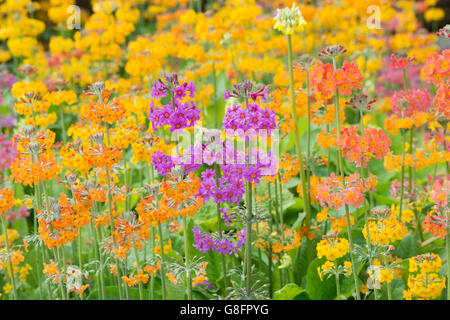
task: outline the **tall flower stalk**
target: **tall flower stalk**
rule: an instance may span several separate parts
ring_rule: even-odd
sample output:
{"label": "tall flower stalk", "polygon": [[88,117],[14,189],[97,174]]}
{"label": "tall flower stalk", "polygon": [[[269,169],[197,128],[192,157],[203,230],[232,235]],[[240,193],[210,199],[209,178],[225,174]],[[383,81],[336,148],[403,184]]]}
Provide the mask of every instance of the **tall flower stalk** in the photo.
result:
{"label": "tall flower stalk", "polygon": [[[345,211],[347,223],[347,232],[349,244],[351,262],[352,264],[352,272],[355,284],[356,298],[360,301],[360,297],[358,277],[354,256],[354,246],[352,238],[351,229],[350,211],[348,206],[349,205],[345,204]],[[336,122],[337,140],[339,141],[341,138],[340,117],[339,108],[339,90],[340,89],[336,88],[334,98],[336,118]],[[327,55],[331,55],[333,62],[333,68],[336,72],[337,69],[336,56],[347,51],[341,46],[334,46],[330,47],[327,47],[324,51]],[[337,148],[338,162],[338,166],[340,173],[343,185],[345,185],[345,171],[344,171],[342,154],[340,146],[338,144]]]}
{"label": "tall flower stalk", "polygon": [[[277,9],[277,13],[274,18],[275,22],[274,28],[282,32],[287,36],[288,48],[288,66],[289,72],[290,94],[291,111],[295,126],[294,136],[297,156],[299,160],[299,168],[303,198],[303,207],[306,214],[306,223],[308,227],[311,217],[309,198],[309,193],[304,165],[304,162],[300,138],[298,121],[295,103],[296,103],[294,86],[293,63],[292,36],[295,29],[303,29],[306,23],[299,9],[295,6],[295,2],[291,8],[285,8],[281,10]],[[310,111],[308,107],[308,113]],[[308,252],[313,252],[309,250]]]}

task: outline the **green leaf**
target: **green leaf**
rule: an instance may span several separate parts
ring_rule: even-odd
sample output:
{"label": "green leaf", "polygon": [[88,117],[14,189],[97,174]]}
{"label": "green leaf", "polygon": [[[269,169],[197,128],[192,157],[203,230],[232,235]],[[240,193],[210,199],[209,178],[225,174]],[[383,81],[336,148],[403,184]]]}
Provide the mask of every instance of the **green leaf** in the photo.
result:
{"label": "green leaf", "polygon": [[399,257],[403,259],[406,259],[414,256],[418,254],[418,242],[416,238],[413,234],[407,234],[401,241],[394,253]]}
{"label": "green leaf", "polygon": [[[119,294],[119,290],[117,286],[109,286],[105,287],[105,300],[119,300],[120,298]],[[139,289],[135,288],[128,288],[129,292],[129,296],[130,300],[139,300]],[[98,289],[91,291],[87,299],[99,299],[98,294]],[[123,292],[123,295],[125,295],[125,292]]]}
{"label": "green leaf", "polygon": [[300,212],[298,216],[296,221],[293,223],[292,228],[293,229],[297,229],[295,228],[300,227],[302,222],[306,216],[306,213],[304,212]]}
{"label": "green leaf", "polygon": [[[390,284],[391,288],[392,300],[403,300],[403,292],[405,289],[405,284],[403,280],[401,279],[393,279]],[[388,289],[388,285],[384,284],[381,289],[382,295],[382,299],[387,301],[388,297],[388,292],[387,294]]]}
{"label": "green leaf", "polygon": [[[298,249],[296,253],[295,257],[293,261],[293,267],[294,279],[295,283],[299,285],[303,285],[304,279],[307,274],[308,268],[310,261],[308,261],[307,252],[307,241],[302,241],[301,245]],[[315,252],[318,239],[314,239],[310,242],[312,247],[312,257],[316,257],[316,250]]]}
{"label": "green leaf", "polygon": [[13,229],[17,230],[21,237],[25,237],[28,233],[28,226],[26,220],[20,219],[18,220],[17,220],[12,223],[12,229]]}
{"label": "green leaf", "polygon": [[172,284],[170,281],[166,281],[166,287],[167,299],[170,300],[183,300],[185,295],[185,291],[186,291],[182,283],[181,283],[177,285]]}
{"label": "green leaf", "polygon": [[286,285],[281,289],[275,292],[274,291],[273,299],[276,300],[292,300],[296,297],[306,291],[297,285],[293,283],[290,283]]}
{"label": "green leaf", "polygon": [[320,278],[317,269],[319,267],[324,263],[321,259],[316,258],[310,263],[307,274],[307,292],[311,300],[333,300],[336,296],[336,286],[334,277],[327,278],[325,275],[323,278],[323,282]]}

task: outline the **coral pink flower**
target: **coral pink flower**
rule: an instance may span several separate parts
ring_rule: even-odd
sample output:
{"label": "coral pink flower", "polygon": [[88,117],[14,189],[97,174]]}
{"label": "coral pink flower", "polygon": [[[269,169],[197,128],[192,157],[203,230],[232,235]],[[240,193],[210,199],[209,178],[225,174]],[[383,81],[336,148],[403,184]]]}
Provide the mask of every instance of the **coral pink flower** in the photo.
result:
{"label": "coral pink flower", "polygon": [[366,168],[371,158],[382,159],[390,150],[391,142],[388,136],[380,129],[370,128],[366,129],[363,137],[358,134],[358,126],[351,126],[353,127],[344,128],[341,133],[341,139],[337,142],[340,146],[344,156],[347,160],[356,164],[356,167],[361,167],[361,165]]}
{"label": "coral pink flower", "polygon": [[415,89],[408,92],[402,90],[395,92],[393,96],[391,101],[392,111],[397,114],[402,115],[402,109],[404,112],[403,116],[407,117],[411,117],[415,112],[427,112],[431,104],[431,97],[426,89]]}
{"label": "coral pink flower", "polygon": [[441,52],[437,52],[429,56],[426,60],[422,71],[427,81],[432,83],[437,86],[444,81],[449,78],[450,74],[450,48]]}
{"label": "coral pink flower", "polygon": [[317,197],[320,202],[321,206],[328,207],[333,207],[336,211],[343,205],[352,205],[356,208],[364,203],[364,193],[374,188],[377,182],[374,176],[372,175],[363,182],[359,174],[356,173],[344,178],[344,185],[340,176],[336,176],[333,172],[330,177],[326,178],[319,183],[317,189]]}

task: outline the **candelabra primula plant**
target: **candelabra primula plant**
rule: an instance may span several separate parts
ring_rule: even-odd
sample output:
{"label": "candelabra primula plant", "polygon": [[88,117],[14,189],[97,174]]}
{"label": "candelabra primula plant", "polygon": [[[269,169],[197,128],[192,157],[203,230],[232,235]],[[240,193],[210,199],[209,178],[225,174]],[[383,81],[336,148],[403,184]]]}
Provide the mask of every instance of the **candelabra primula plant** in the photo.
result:
{"label": "candelabra primula plant", "polygon": [[447,48],[450,28],[435,1],[376,1],[381,21],[367,21],[366,1],[230,1],[90,1],[89,9],[80,1],[82,13],[78,30],[67,31],[68,9],[75,1],[4,0],[0,8],[0,299],[82,300],[279,299],[347,299],[351,300],[450,299],[450,219],[449,215],[450,159],[450,52]]}

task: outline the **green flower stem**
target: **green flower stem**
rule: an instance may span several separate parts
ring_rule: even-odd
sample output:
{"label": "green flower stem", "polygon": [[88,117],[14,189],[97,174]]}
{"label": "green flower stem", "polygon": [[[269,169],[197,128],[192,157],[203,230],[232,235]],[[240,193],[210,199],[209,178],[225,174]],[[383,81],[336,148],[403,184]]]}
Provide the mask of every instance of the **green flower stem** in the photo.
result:
{"label": "green flower stem", "polygon": [[[358,278],[357,269],[355,264],[354,253],[354,247],[351,232],[351,225],[350,214],[348,205],[345,205],[345,209],[347,224],[347,231],[349,244],[350,254],[352,266],[352,272],[355,284],[356,298],[360,301],[360,295]],[[339,104],[339,92],[336,88],[335,98],[336,124],[337,140],[340,140],[340,135],[341,131],[340,127]],[[341,175],[342,183],[344,186],[345,182],[345,174],[343,165],[343,161],[340,147],[338,144],[337,149],[338,159],[338,163]],[[334,70],[336,70],[336,61],[334,56],[333,61]]]}
{"label": "green flower stem", "polygon": [[446,240],[447,258],[447,300],[450,300],[450,214],[447,210],[447,233]]}
{"label": "green flower stem", "polygon": [[192,300],[192,289],[191,270],[189,252],[189,247],[188,236],[187,227],[188,225],[187,220],[188,220],[186,216],[184,216],[183,219],[183,228],[184,242],[185,254],[186,274],[186,284],[187,294],[188,300]]}
{"label": "green flower stem", "polygon": [[[282,213],[280,207],[279,195],[278,190],[278,183],[279,182],[275,181],[275,198],[276,204],[275,204],[277,220],[278,231],[281,236],[283,242],[284,231],[282,217]],[[279,267],[280,283],[281,288],[283,287],[286,279],[284,278],[284,274],[280,268]],[[283,256],[284,254],[284,245],[282,250]]]}
{"label": "green flower stem", "polygon": [[[405,161],[406,138],[405,135],[406,135],[405,130],[399,129],[402,130],[402,171],[401,176],[402,174],[401,181],[401,197],[400,204],[399,219],[401,219],[402,209],[404,194],[404,173],[405,167],[404,169]],[[406,69],[402,69],[402,73],[404,81],[404,89],[408,94],[409,92],[409,87],[408,80],[406,72]],[[409,152],[412,156],[413,152],[413,125],[410,130],[410,136],[409,138],[410,140]],[[409,189],[411,192],[412,188],[412,184],[413,170],[412,166],[408,169],[409,175]]]}
{"label": "green flower stem", "polygon": [[[81,272],[83,270],[82,255],[82,228],[79,229],[78,246],[78,258],[79,268]],[[73,200],[74,198],[75,203],[77,202],[75,198],[73,187],[71,185],[71,190]],[[73,247],[73,242],[72,244],[72,249]],[[81,301],[82,299],[83,295],[82,297],[81,295]]]}
{"label": "green flower stem", "polygon": [[[307,117],[308,121],[307,126],[307,164],[311,163],[311,105],[310,96],[311,92],[310,88],[309,71],[310,70],[306,69],[307,97]],[[308,237],[306,238],[307,244],[307,255],[308,261],[312,261],[314,252],[313,251],[313,246],[312,241]],[[310,202],[310,196],[309,192],[310,188],[310,176],[313,172],[306,168],[305,167],[307,183],[308,197],[309,212],[311,210],[309,202]],[[311,225],[311,217],[305,221],[306,225],[307,232],[309,232]]]}
{"label": "green flower stem", "polygon": [[[288,43],[288,63],[290,83],[290,95],[291,103],[292,115],[295,125],[295,130],[294,132],[297,155],[299,162],[299,168],[301,180],[302,193],[303,197],[303,207],[306,213],[305,221],[307,228],[308,233],[311,219],[311,214],[309,200],[309,192],[306,181],[306,175],[305,173],[301,145],[295,103],[296,102],[295,97],[294,85],[292,44],[291,35],[287,35]],[[309,241],[307,241],[308,252],[312,252],[309,248],[313,244]]]}
{"label": "green flower stem", "polygon": [[84,270],[83,269],[82,256],[82,228],[79,229],[78,247],[78,258],[80,271]]}
{"label": "green flower stem", "polygon": [[[278,179],[280,195],[280,220],[282,233],[281,233],[283,245],[283,257],[286,253],[284,249],[284,246],[286,246],[287,242],[286,240],[284,231],[285,231],[284,221],[283,210],[282,193],[282,189],[283,185],[282,185],[280,176],[278,173]],[[288,268],[284,268],[284,272],[286,281],[288,284],[290,281]]]}
{"label": "green flower stem", "polygon": [[[262,264],[263,266],[262,259],[262,255],[261,248],[258,247],[258,267],[261,271],[262,269]],[[255,191],[253,195],[253,201],[255,208],[255,212],[257,212],[257,207],[256,190],[256,185],[255,187]],[[259,225],[260,224],[256,223],[256,234],[259,235],[260,233],[259,229]]]}
{"label": "green flower stem", "polygon": [[[227,290],[228,286],[226,258],[224,254],[220,254],[222,261],[222,266],[224,281],[224,296],[227,296]],[[219,238],[221,241],[223,237],[222,232],[221,220],[222,220],[220,212],[220,203],[218,203],[217,206],[217,214],[218,228]],[[216,185],[217,187],[219,183],[218,181],[220,173],[220,168],[218,164],[215,164],[215,170],[216,174],[215,175]]]}
{"label": "green flower stem", "polygon": [[[61,297],[62,300],[66,300],[65,291],[63,287],[63,275],[60,275],[59,284],[60,291]],[[62,263],[60,258],[59,253],[56,247],[54,247],[53,250],[54,255],[60,269],[62,269]]]}
{"label": "green flower stem", "polygon": [[402,155],[401,174],[401,188],[400,195],[399,214],[399,220],[401,221],[402,212],[403,208],[404,190],[404,185],[405,165],[405,133],[404,129],[399,129],[401,130],[402,140]]}
{"label": "green flower stem", "polygon": [[125,193],[125,208],[126,212],[129,212],[130,208],[129,198],[128,189],[129,182],[128,179],[128,174],[127,163],[126,150],[123,151],[124,157],[124,177]]}
{"label": "green flower stem", "polygon": [[[112,233],[115,227],[114,224],[114,219],[112,211],[112,203],[113,201],[111,189],[111,180],[110,175],[108,170],[105,170],[106,172],[108,188],[108,199],[109,213],[111,229],[111,233]],[[115,258],[117,269],[117,279],[118,283],[119,295],[120,300],[124,299],[123,298],[122,287],[121,289],[122,284],[120,272],[120,262],[119,260],[116,256]],[[113,235],[111,234],[111,236],[113,240],[114,246],[117,246],[116,241]]]}
{"label": "green flower stem", "polygon": [[[111,179],[109,170],[105,170],[106,172],[108,190],[107,194],[108,198],[108,207],[110,220],[111,230],[111,236],[113,240],[114,247],[116,247],[117,246],[115,238],[112,234],[113,231],[115,227],[114,225],[113,208],[113,201],[112,192]],[[120,300],[124,299],[123,298],[122,287],[122,283],[120,269],[120,263],[119,259],[115,256],[115,260],[117,268],[117,276],[119,296]],[[108,147],[110,144],[110,138],[109,129],[107,125],[105,125]]]}
{"label": "green flower stem", "polygon": [[60,115],[60,121],[61,131],[62,129],[61,135],[64,143],[65,145],[67,141],[66,132],[64,117],[64,113],[63,106],[61,106],[59,107]]}
{"label": "green flower stem", "polygon": [[[61,257],[63,265],[64,273],[65,274],[67,275],[67,261],[64,246],[63,244],[59,249],[61,252]],[[70,299],[70,294],[69,292],[68,294],[66,290],[66,297],[69,299]],[[83,300],[81,294],[80,300]],[[65,289],[67,290],[67,288]]]}
{"label": "green flower stem", "polygon": [[0,216],[0,217],[2,221],[2,227],[4,236],[4,240],[7,256],[8,263],[10,270],[10,275],[14,300],[18,299],[15,279],[13,267],[11,259],[7,233],[7,228],[6,219],[5,215]]}
{"label": "green flower stem", "polygon": [[252,254],[251,256],[252,247],[251,234],[252,220],[251,222],[252,216],[252,184],[249,182],[247,182],[247,213],[246,236],[246,246],[245,255],[246,277],[246,289],[248,294],[251,289],[251,267],[252,263],[251,260]]}
{"label": "green flower stem", "polygon": [[[44,196],[46,205],[46,210],[47,208],[48,215],[50,215],[50,205],[48,193],[47,186],[46,182],[42,183],[42,184],[44,192]],[[55,258],[58,262],[59,267],[64,269],[64,273],[65,273],[66,267],[65,261],[62,261],[62,260],[59,254],[59,249],[52,248],[54,249]],[[60,288],[62,296],[62,299],[65,300],[67,299],[66,294],[62,287],[63,277],[61,277],[60,282]]]}
{"label": "green flower stem", "polygon": [[141,165],[138,170],[138,178],[140,183],[140,187],[143,187],[144,183],[143,174],[143,170],[142,165]]}
{"label": "green flower stem", "polygon": [[[413,185],[414,170],[413,166],[410,166],[408,170],[409,170],[409,192],[412,193]],[[414,127],[412,124],[412,126],[409,132],[410,132],[409,139],[409,152],[413,157],[413,137]]]}
{"label": "green flower stem", "polygon": [[[330,160],[331,158],[331,148],[328,148],[328,153],[327,170],[327,176],[330,176],[331,172]],[[326,129],[327,135],[330,132],[330,128],[329,124],[327,124]]]}
{"label": "green flower stem", "polygon": [[[129,287],[125,282],[121,281],[125,288],[125,296],[126,300],[130,300]],[[123,270],[122,270],[124,275],[126,275],[128,272],[127,256],[125,256],[124,263],[122,265]]]}
{"label": "green flower stem", "polygon": [[[92,223],[90,224],[92,233],[94,237],[95,247],[95,251],[96,257],[99,262],[100,266],[99,271],[100,272],[97,276],[99,281],[99,291],[98,289],[100,300],[105,300],[104,278],[104,272],[103,274],[104,265],[102,253],[100,251],[99,240],[99,236],[98,231]],[[95,205],[94,203],[94,207],[95,209]]]}
{"label": "green flower stem", "polygon": [[[155,231],[153,225],[151,225],[151,256],[154,257],[155,241]],[[150,300],[154,300],[154,280],[155,277],[152,273],[150,281],[150,288],[149,296]]]}
{"label": "green flower stem", "polygon": [[[133,249],[136,261],[136,274],[138,274],[139,270],[139,260],[138,253],[136,245],[135,237],[133,235],[132,241],[133,239]],[[142,282],[139,282],[138,287],[139,285],[139,296],[140,300],[144,300],[144,297],[143,286]]]}
{"label": "green flower stem", "polygon": [[[37,184],[35,184],[35,192],[36,202],[35,215],[34,220],[35,218],[35,227],[36,229],[35,234],[39,233],[38,232],[37,225],[37,209],[41,210],[42,212],[42,203],[41,190],[40,185],[41,187],[41,182]],[[44,245],[42,244],[37,244],[40,248],[42,259],[42,263],[46,262],[45,261],[45,254]],[[49,283],[45,281],[47,290],[48,297],[51,301],[52,297],[52,296]],[[41,274],[41,268],[39,268],[38,273],[39,275],[38,278],[40,284]],[[44,266],[38,261],[40,267]],[[37,252],[36,254],[37,258],[39,255]]]}
{"label": "green flower stem", "polygon": [[[368,251],[371,252],[370,232],[369,229],[368,211],[366,205],[366,199],[364,199],[364,217],[365,221],[367,238],[366,243],[367,243]],[[364,137],[364,126],[363,113],[361,109],[360,111],[360,125],[361,135],[363,139]],[[361,163],[360,171],[361,181],[364,186],[364,169],[362,164]],[[377,290],[375,286],[374,287],[375,300],[378,300]],[[373,259],[369,259],[369,262],[372,266],[373,262]],[[370,202],[369,204],[369,212],[370,210]]]}
{"label": "green flower stem", "polygon": [[[35,253],[35,260],[36,266],[34,269],[38,283],[39,283],[39,290],[40,298],[42,298],[42,291],[41,274],[41,270],[40,270],[42,265],[40,261],[40,258],[37,247],[35,247],[36,252]],[[34,184],[35,202],[33,220],[34,230],[34,234],[38,234],[37,219],[37,208],[40,208],[38,200],[38,188],[39,184]],[[41,247],[40,245],[37,246]]]}
{"label": "green flower stem", "polygon": [[268,209],[270,217],[269,224],[269,229],[268,246],[269,244],[268,250],[269,268],[268,266],[269,272],[269,297],[272,298],[273,296],[273,284],[272,275],[273,271],[272,258],[272,246],[271,239],[270,235],[271,235],[273,231],[272,204],[271,185],[269,181],[268,186],[268,194],[269,198],[268,205]]}
{"label": "green flower stem", "polygon": [[[311,109],[310,96],[311,92],[310,91],[309,70],[305,68],[307,80],[306,78],[307,88],[307,159],[308,163],[310,161],[311,145]],[[309,170],[306,170],[307,175],[308,187],[309,185],[309,177],[310,173]]]}
{"label": "green flower stem", "polygon": [[339,272],[336,271],[335,273],[336,287],[337,298],[339,299],[341,295],[340,285]]}
{"label": "green flower stem", "polygon": [[214,113],[215,111],[214,120],[215,128],[218,128],[218,112],[217,93],[217,83],[215,65],[215,63],[214,60],[212,66],[214,67],[212,68],[213,76],[214,95]]}
{"label": "green flower stem", "polygon": [[[388,300],[392,300],[392,291],[391,284],[389,283],[387,283],[387,288]],[[387,256],[384,256],[384,260],[385,266],[387,269],[389,265],[388,263],[388,259]]]}
{"label": "green flower stem", "polygon": [[160,273],[161,277],[162,295],[162,299],[165,300],[166,300],[166,291],[165,274],[164,261],[163,242],[163,238],[162,227],[160,221],[158,221],[158,229],[160,240],[160,244],[161,250],[160,254],[161,254]]}

